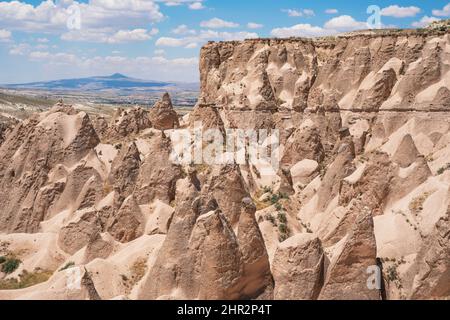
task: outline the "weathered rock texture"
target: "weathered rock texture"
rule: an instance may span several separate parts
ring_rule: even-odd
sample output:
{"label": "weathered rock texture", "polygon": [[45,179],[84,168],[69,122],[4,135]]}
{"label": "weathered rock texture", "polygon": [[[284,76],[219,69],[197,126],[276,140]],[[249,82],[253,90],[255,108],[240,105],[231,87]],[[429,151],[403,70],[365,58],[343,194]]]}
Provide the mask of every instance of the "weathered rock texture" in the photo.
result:
{"label": "weathered rock texture", "polygon": [[[0,273],[0,284],[25,272],[48,270],[53,275],[46,282],[20,290],[0,290],[0,299],[113,299],[450,299],[449,269],[450,101],[450,35],[445,25],[420,31],[371,31],[324,39],[264,39],[205,44],[200,53],[201,91],[198,106],[180,122],[167,94],[150,109],[136,107],[117,110],[110,122],[100,116],[93,117],[61,102],[51,109],[0,131],[0,255],[14,255],[22,261],[18,270],[9,275]],[[181,126],[192,128],[200,124],[204,130],[217,128],[224,139],[230,136],[226,129],[266,129],[273,139],[279,129],[279,144],[265,141],[272,150],[279,152],[280,167],[272,168],[245,157],[243,163],[232,162],[209,165],[202,163],[180,164],[174,160],[171,132]],[[80,270],[81,290],[73,291],[67,288],[66,274]],[[378,266],[382,276],[379,283],[368,285],[371,274]]]}

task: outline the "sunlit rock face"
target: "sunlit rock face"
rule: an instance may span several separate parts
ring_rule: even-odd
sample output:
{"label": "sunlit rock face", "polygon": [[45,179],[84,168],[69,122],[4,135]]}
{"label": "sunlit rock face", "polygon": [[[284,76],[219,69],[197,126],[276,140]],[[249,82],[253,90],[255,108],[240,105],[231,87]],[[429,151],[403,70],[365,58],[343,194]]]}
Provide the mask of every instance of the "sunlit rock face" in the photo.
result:
{"label": "sunlit rock face", "polygon": [[[48,111],[0,128],[0,257],[14,255],[22,262],[12,274],[0,273],[0,284],[25,272],[44,270],[49,277],[43,283],[18,290],[0,290],[0,299],[368,299],[445,299],[450,297],[449,273],[450,109],[450,34],[439,28],[424,32],[410,31],[364,32],[323,39],[263,39],[205,44],[200,53],[201,92],[197,106],[181,120],[167,93],[151,108],[138,107],[118,109],[111,118],[91,115],[60,103]],[[204,130],[216,129],[225,142],[232,129],[266,130],[270,137],[278,129],[277,143],[263,141],[277,152],[277,167],[251,161],[251,157],[243,157],[243,162],[185,163],[174,161],[172,133],[179,129],[190,130],[200,124]],[[66,272],[80,267],[81,290],[67,291]],[[221,138],[202,140],[200,146],[206,148]]]}

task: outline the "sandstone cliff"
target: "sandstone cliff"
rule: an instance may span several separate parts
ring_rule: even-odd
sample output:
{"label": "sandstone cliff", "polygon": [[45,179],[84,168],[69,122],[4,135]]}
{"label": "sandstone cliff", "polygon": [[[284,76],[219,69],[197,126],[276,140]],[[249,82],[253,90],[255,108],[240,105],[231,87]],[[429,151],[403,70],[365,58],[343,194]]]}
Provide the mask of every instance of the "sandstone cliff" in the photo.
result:
{"label": "sandstone cliff", "polygon": [[[209,43],[202,48],[200,60],[201,92],[196,108],[180,122],[167,95],[151,109],[135,108],[117,111],[110,123],[60,103],[46,113],[37,114],[7,130],[4,141],[0,141],[0,255],[20,258],[20,266],[12,273],[0,273],[0,284],[29,272],[48,271],[51,275],[48,281],[21,290],[0,290],[0,298],[101,299],[124,298],[147,299],[446,299],[450,293],[449,281],[450,131],[450,33],[440,30],[353,34],[327,39],[264,39],[233,42]],[[205,128],[217,128],[225,137],[229,128],[278,129],[280,133],[279,167],[267,176],[262,166],[250,162],[213,165],[175,163],[170,155],[176,144],[168,137],[177,128],[192,128],[199,120]],[[77,270],[82,281],[78,290],[67,290],[67,275]],[[370,271],[375,267],[381,271],[381,283],[369,286]]]}

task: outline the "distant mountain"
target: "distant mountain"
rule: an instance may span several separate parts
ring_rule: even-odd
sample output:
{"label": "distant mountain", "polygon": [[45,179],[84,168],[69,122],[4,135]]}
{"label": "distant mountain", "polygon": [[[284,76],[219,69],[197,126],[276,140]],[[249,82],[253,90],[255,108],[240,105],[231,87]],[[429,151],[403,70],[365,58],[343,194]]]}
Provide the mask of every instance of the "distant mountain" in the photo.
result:
{"label": "distant mountain", "polygon": [[198,90],[199,85],[195,83],[165,82],[149,80],[144,80],[128,77],[120,73],[116,73],[109,76],[99,76],[84,78],[70,79],[66,79],[44,82],[36,82],[21,84],[9,84],[3,85],[0,87],[15,89],[31,89],[54,90],[94,91],[109,90],[122,90],[133,91],[150,90],[154,91],[169,90]]}

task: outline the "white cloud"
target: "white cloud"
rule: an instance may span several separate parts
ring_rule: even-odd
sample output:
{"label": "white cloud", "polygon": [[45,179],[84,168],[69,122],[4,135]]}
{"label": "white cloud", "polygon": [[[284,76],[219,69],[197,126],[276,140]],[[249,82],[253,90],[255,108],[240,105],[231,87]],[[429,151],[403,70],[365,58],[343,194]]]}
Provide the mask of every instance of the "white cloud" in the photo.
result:
{"label": "white cloud", "polygon": [[409,17],[413,17],[417,15],[417,14],[421,12],[421,9],[417,7],[413,6],[405,7],[401,7],[397,5],[392,5],[382,9],[380,13],[384,16],[389,16],[399,18]]}
{"label": "white cloud", "polygon": [[50,55],[50,53],[49,52],[35,51],[34,51],[29,54],[29,58],[32,60],[34,60],[47,59]]}
{"label": "white cloud", "polygon": [[337,14],[338,12],[338,10],[333,8],[329,8],[331,9],[326,9],[325,12],[327,14]]}
{"label": "white cloud", "polygon": [[432,11],[433,15],[443,17],[449,17],[450,15],[450,3],[449,3],[445,6],[444,6],[442,10],[438,10],[436,9]]}
{"label": "white cloud", "polygon": [[114,36],[109,37],[107,42],[110,43],[122,43],[126,42],[145,41],[151,39],[153,35],[156,35],[159,31],[158,29],[154,28],[152,30],[148,31],[144,29],[124,30],[120,30],[113,35]]}
{"label": "white cloud", "polygon": [[191,36],[179,38],[167,37],[162,37],[158,39],[155,44],[160,47],[177,47],[194,48],[203,43],[210,40],[224,40],[228,41],[235,40],[242,40],[250,38],[258,38],[258,33],[241,31],[237,32],[221,32],[213,30],[201,30],[200,33],[194,36]]}
{"label": "white cloud", "polygon": [[191,34],[196,34],[196,31],[188,28],[188,26],[184,24],[180,25],[174,29],[172,31],[173,34],[182,35]]}
{"label": "white cloud", "polygon": [[209,30],[202,30],[200,34],[199,38],[205,41],[212,40],[218,40],[233,41],[233,40],[237,41],[247,39],[257,38],[259,37],[257,33],[251,32],[240,31],[238,32],[220,32]]}
{"label": "white cloud", "polygon": [[263,25],[261,24],[256,23],[252,22],[250,22],[247,24],[247,28],[252,29],[258,29],[263,27]]}
{"label": "white cloud", "polygon": [[49,41],[49,39],[45,38],[40,38],[36,39],[37,42],[42,43],[48,43]]}
{"label": "white cloud", "polygon": [[421,18],[421,20],[413,22],[411,25],[414,27],[418,28],[425,27],[432,23],[433,22],[438,21],[441,19],[434,17],[425,16]]}
{"label": "white cloud", "polygon": [[200,10],[205,8],[201,2],[195,2],[193,3],[188,6],[190,8],[188,9],[195,10]]}
{"label": "white cloud", "polygon": [[280,11],[287,13],[289,17],[295,17],[310,16],[314,16],[315,14],[315,12],[313,10],[309,9],[301,9],[303,10],[295,9],[283,9]]}
{"label": "white cloud", "polygon": [[164,56],[165,54],[165,50],[161,49],[158,49],[154,50],[155,57],[156,56]]}
{"label": "white cloud", "polygon": [[360,22],[356,20],[352,17],[347,15],[343,15],[331,19],[325,23],[323,27],[311,25],[312,24],[299,24],[289,27],[276,28],[271,31],[271,35],[277,37],[317,37],[336,34],[340,32],[352,31],[356,30],[367,29],[368,27],[366,22]]}
{"label": "white cloud", "polygon": [[67,41],[77,41],[92,42],[114,44],[120,43],[135,42],[146,41],[151,39],[154,35],[158,34],[159,30],[155,28],[149,30],[144,29],[124,30],[119,30],[113,34],[109,34],[101,30],[76,30],[65,33],[61,36],[61,39]]}
{"label": "white cloud", "polygon": [[19,44],[13,45],[9,52],[10,55],[21,56],[26,55],[30,49],[30,45],[26,43],[23,43]]}
{"label": "white cloud", "polygon": [[315,16],[315,12],[313,10],[309,9],[304,9],[303,12],[306,16]]}
{"label": "white cloud", "polygon": [[182,2],[176,1],[162,1],[165,2],[165,5],[170,7],[177,6],[181,6],[182,4]]}
{"label": "white cloud", "polygon": [[200,10],[205,8],[205,7],[202,2],[202,0],[154,0],[157,2],[162,2],[167,6],[171,7],[180,6],[186,4],[190,10]]}
{"label": "white cloud", "polygon": [[11,39],[11,32],[7,30],[0,29],[0,42],[9,42]]}
{"label": "white cloud", "polygon": [[200,24],[201,27],[208,28],[216,29],[217,28],[234,28],[239,27],[239,24],[232,22],[226,21],[219,18],[213,18],[207,21],[202,21]]}
{"label": "white cloud", "polygon": [[188,49],[193,49],[198,47],[198,44],[194,42],[188,44],[184,47]]}
{"label": "white cloud", "polygon": [[317,26],[313,26],[309,24],[298,24],[291,27],[276,28],[271,31],[271,35],[273,36],[282,38],[287,37],[312,37],[323,36],[335,33],[335,31],[325,29]]}
{"label": "white cloud", "polygon": [[286,12],[287,13],[289,17],[301,17],[303,15],[302,12],[294,9],[283,9],[282,12]]}
{"label": "white cloud", "polygon": [[325,29],[341,31],[350,31],[362,29],[367,29],[368,27],[366,22],[361,22],[357,21],[352,17],[348,15],[341,15],[343,16],[336,17],[331,19],[325,23],[324,27]]}
{"label": "white cloud", "polygon": [[175,47],[181,47],[185,45],[186,45],[186,41],[183,40],[185,39],[181,39],[169,37],[162,37],[156,40],[156,46]]}
{"label": "white cloud", "polygon": [[46,0],[35,6],[21,1],[4,2],[0,2],[0,27],[12,30],[18,30],[32,32],[43,32],[60,33],[67,30],[67,22],[69,18],[74,16],[74,8],[79,9],[81,20],[81,25],[83,29],[90,29],[109,28],[111,32],[126,29],[132,26],[136,29],[145,27],[149,24],[159,22],[165,17],[159,10],[159,6],[153,0],[90,0],[86,3],[82,3],[70,0],[55,2],[51,0]]}

